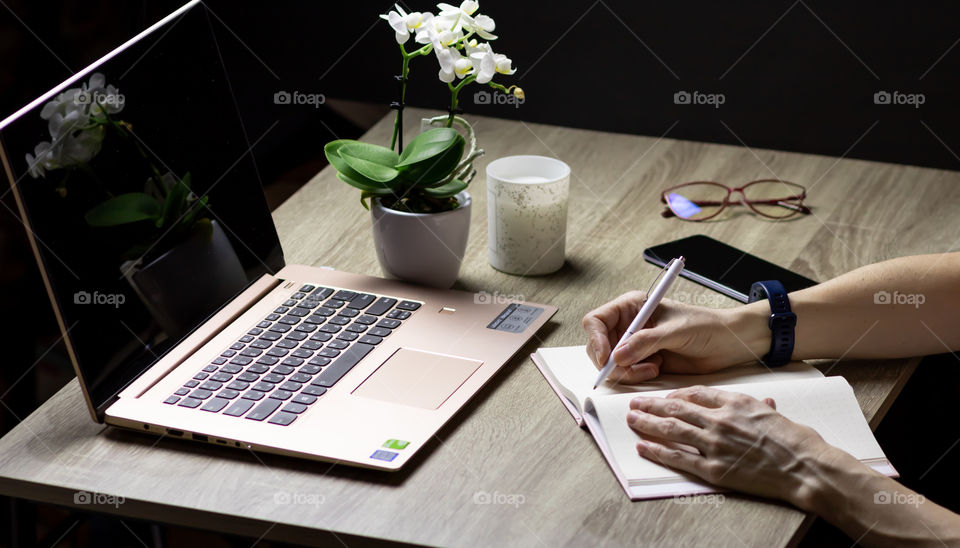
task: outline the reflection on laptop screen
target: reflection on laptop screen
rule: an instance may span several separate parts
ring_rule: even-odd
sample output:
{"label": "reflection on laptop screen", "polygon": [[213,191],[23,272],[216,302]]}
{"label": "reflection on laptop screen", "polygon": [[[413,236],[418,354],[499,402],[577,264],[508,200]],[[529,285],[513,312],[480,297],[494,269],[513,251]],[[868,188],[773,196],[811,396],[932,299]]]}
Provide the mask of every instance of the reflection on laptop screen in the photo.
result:
{"label": "reflection on laptop screen", "polygon": [[[54,95],[0,123],[0,141],[5,165],[23,209],[72,348],[91,400],[99,408],[131,379],[162,357],[170,348],[255,279],[284,266],[278,238],[262,192],[248,139],[245,134],[204,6],[198,3],[162,24],[125,49],[96,63],[81,79],[61,86]],[[171,53],[190,49],[189,59]]]}

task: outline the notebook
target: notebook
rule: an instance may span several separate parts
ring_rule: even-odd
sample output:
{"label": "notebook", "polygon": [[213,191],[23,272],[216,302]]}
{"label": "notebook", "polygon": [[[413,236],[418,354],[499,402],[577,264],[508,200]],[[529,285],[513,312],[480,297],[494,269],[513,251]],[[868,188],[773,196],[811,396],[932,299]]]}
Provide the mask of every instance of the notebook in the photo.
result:
{"label": "notebook", "polygon": [[706,375],[663,375],[652,381],[634,385],[624,385],[605,380],[594,392],[592,388],[597,372],[582,346],[539,349],[530,357],[578,424],[591,433],[617,479],[631,500],[636,500],[721,492],[721,488],[706,483],[691,475],[670,469],[641,457],[636,452],[635,445],[639,437],[625,422],[630,400],[638,394],[653,397],[664,397],[676,389],[701,384],[762,398],[771,397],[776,401],[778,411],[793,421],[812,427],[830,444],[846,451],[865,464],[888,476],[897,477],[897,473],[884,454],[869,428],[850,386],[843,377],[825,377],[816,369],[799,361],[772,370],[759,365],[745,365]]}

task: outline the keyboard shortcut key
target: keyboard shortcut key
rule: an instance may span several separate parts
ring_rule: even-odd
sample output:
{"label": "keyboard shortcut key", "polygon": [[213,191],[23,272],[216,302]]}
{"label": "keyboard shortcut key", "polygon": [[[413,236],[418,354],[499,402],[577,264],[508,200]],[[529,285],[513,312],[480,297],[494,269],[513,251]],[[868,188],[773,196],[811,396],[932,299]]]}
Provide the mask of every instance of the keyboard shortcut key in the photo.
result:
{"label": "keyboard shortcut key", "polygon": [[234,416],[241,416],[247,412],[254,404],[254,401],[247,399],[241,399],[233,403],[224,413],[225,415]]}
{"label": "keyboard shortcut key", "polygon": [[288,425],[294,422],[298,415],[282,411],[274,416],[274,417],[269,420],[269,423],[284,426]]}
{"label": "keyboard shortcut key", "polygon": [[227,399],[216,397],[208,401],[201,409],[202,410],[215,413],[220,411],[231,402]]}
{"label": "keyboard shortcut key", "polygon": [[178,404],[178,406],[186,407],[191,408],[195,408],[199,406],[203,401],[203,400],[190,397],[184,397]]}
{"label": "keyboard shortcut key", "polygon": [[382,297],[375,302],[375,303],[365,310],[365,313],[372,315],[379,316],[391,309],[397,302],[396,299],[388,297]]}
{"label": "keyboard shortcut key", "polygon": [[401,310],[408,311],[414,311],[420,308],[421,304],[413,301],[404,300],[397,304],[396,307]]}
{"label": "keyboard shortcut key", "polygon": [[283,407],[282,411],[290,413],[300,414],[308,408],[307,406],[299,403],[294,403],[292,402],[287,404],[287,405]]}
{"label": "keyboard shortcut key", "polygon": [[376,299],[375,295],[361,293],[351,299],[347,306],[349,308],[361,310],[371,305]]}
{"label": "keyboard shortcut key", "polygon": [[323,387],[314,385],[310,385],[303,388],[301,392],[298,396],[309,395],[316,396],[320,396],[324,394],[327,389]]}
{"label": "keyboard shortcut key", "polygon": [[378,336],[370,335],[365,335],[359,338],[359,342],[365,344],[376,345],[382,342],[383,338]]}

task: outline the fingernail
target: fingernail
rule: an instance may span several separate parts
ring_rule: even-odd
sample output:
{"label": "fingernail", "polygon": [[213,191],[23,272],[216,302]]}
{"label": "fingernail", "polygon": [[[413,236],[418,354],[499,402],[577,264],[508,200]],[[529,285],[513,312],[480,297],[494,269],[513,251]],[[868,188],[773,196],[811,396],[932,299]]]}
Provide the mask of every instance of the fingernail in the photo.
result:
{"label": "fingernail", "polygon": [[642,415],[637,410],[632,410],[628,412],[627,420],[630,425],[634,424],[640,420]]}
{"label": "fingernail", "polygon": [[636,446],[638,451],[638,453],[642,454],[646,452],[647,451],[649,446],[646,442],[641,440],[637,442]]}

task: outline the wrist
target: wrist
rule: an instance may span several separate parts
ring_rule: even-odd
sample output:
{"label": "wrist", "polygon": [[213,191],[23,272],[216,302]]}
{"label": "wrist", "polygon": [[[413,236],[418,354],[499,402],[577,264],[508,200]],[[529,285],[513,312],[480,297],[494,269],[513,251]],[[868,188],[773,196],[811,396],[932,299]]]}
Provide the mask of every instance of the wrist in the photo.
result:
{"label": "wrist", "polygon": [[822,516],[829,515],[842,518],[847,510],[845,500],[844,492],[853,487],[852,483],[860,484],[857,476],[864,474],[872,477],[875,473],[846,452],[821,441],[825,447],[816,454],[810,454],[800,459],[803,463],[800,469],[798,485],[788,500],[800,509]]}
{"label": "wrist", "polygon": [[770,316],[769,304],[764,300],[739,307],[726,310],[725,324],[734,337],[736,347],[733,354],[737,359],[736,363],[752,362],[757,361],[770,351],[771,332],[768,324]]}

